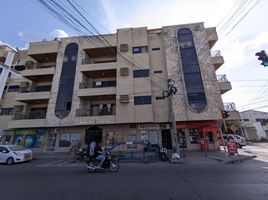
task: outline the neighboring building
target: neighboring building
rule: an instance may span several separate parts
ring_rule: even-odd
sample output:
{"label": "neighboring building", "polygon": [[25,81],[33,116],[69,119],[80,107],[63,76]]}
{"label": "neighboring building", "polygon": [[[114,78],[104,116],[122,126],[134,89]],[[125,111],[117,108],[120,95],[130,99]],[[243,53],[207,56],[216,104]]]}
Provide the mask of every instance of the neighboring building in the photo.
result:
{"label": "neighboring building", "polygon": [[[221,118],[221,111],[223,107],[221,95],[231,89],[231,85],[226,78],[217,78],[215,72],[224,62],[223,58],[219,52],[211,54],[210,50],[218,39],[215,28],[204,28],[204,23],[194,23],[174,26],[166,26],[159,29],[147,29],[147,27],[118,29],[117,33],[100,36],[86,36],[62,38],[58,41],[46,41],[29,43],[29,50],[18,53],[14,62],[14,68],[20,69],[25,80],[20,82],[19,90],[15,95],[15,102],[6,102],[5,106],[14,110],[13,116],[6,117],[8,122],[5,137],[10,138],[9,142],[22,144],[40,151],[68,151],[73,146],[86,143],[93,139],[101,141],[105,145],[109,145],[117,141],[135,141],[148,140],[153,144],[162,144],[171,149],[174,144],[174,135],[171,128],[170,109],[173,108],[179,136],[184,132],[186,137],[186,146],[190,149],[200,149],[200,141],[205,132],[211,149],[215,149],[219,147],[217,136],[219,129],[217,123]],[[177,90],[176,94],[168,98],[162,98],[162,92],[167,89],[168,79],[174,79]],[[134,150],[136,146],[128,143],[126,148]]]}
{"label": "neighboring building", "polygon": [[247,140],[253,140],[268,139],[268,113],[266,112],[259,111],[253,110],[250,110],[246,111],[240,112],[241,120],[241,122],[245,136],[246,136]]}

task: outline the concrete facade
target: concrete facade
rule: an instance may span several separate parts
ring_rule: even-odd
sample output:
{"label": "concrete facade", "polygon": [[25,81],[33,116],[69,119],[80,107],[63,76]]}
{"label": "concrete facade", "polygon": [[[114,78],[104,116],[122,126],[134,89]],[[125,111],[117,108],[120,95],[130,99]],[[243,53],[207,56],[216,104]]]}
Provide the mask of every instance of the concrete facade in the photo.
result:
{"label": "concrete facade", "polygon": [[[18,85],[20,89],[13,97],[14,102],[6,102],[3,106],[14,107],[14,115],[0,116],[6,119],[0,121],[7,134],[12,135],[11,143],[21,142],[27,145],[31,142],[41,140],[37,145],[33,144],[32,148],[37,148],[41,151],[68,151],[78,140],[80,145],[86,143],[85,138],[95,134],[93,130],[101,134],[101,143],[106,146],[109,142],[124,141],[135,141],[148,140],[152,143],[172,147],[174,143],[174,134],[171,128],[170,109],[173,109],[178,130],[185,133],[185,145],[190,149],[200,149],[201,136],[205,132],[209,132],[209,149],[217,149],[219,145],[216,135],[218,131],[216,124],[221,118],[221,111],[223,107],[221,96],[222,92],[214,70],[224,63],[223,58],[214,62],[210,50],[217,40],[217,34],[215,28],[205,28],[203,23],[179,25],[163,27],[159,29],[148,29],[146,27],[118,29],[116,34],[102,35],[106,39],[100,42],[98,36],[87,36],[62,38],[58,41],[46,41],[31,43],[27,51],[18,52],[12,65],[20,67],[23,78]],[[187,28],[192,32],[207,102],[207,106],[201,111],[193,110],[188,104],[187,96],[177,36],[177,31],[183,28]],[[70,59],[76,59],[74,84],[71,102],[59,102],[68,104],[66,109],[70,113],[65,117],[59,117],[59,113],[55,113],[59,88],[61,84],[62,67]],[[167,88],[168,79],[174,79],[177,93],[170,98],[163,98],[162,94]],[[73,42],[78,45],[78,55],[71,58],[64,56],[66,47]],[[66,80],[66,89],[70,83]]]}

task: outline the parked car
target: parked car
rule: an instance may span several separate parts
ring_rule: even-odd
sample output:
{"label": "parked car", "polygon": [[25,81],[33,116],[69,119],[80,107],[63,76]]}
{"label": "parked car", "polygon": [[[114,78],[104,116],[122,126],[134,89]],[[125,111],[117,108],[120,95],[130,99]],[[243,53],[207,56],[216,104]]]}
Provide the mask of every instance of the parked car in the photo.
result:
{"label": "parked car", "polygon": [[229,134],[224,134],[223,137],[226,143],[228,138],[229,138],[229,141],[236,143],[236,144],[238,148],[243,148],[241,147],[246,146],[246,142],[245,138],[239,135]]}
{"label": "parked car", "polygon": [[15,145],[0,145],[0,163],[5,163],[9,165],[10,165],[14,163],[27,161],[32,160],[33,156],[33,155],[32,151],[28,149],[24,149],[23,147]]}

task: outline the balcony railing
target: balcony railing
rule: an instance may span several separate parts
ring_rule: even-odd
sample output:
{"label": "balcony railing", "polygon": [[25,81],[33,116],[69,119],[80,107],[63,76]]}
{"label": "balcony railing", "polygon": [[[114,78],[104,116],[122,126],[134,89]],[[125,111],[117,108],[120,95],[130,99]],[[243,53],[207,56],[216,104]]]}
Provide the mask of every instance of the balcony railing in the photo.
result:
{"label": "balcony railing", "polygon": [[46,85],[48,86],[37,86],[25,87],[21,87],[20,89],[20,93],[24,93],[39,92],[47,92],[51,91],[51,85]]}
{"label": "balcony railing", "polygon": [[220,50],[213,50],[215,51],[211,51],[211,57],[221,57],[222,56]]}
{"label": "balcony railing", "polygon": [[224,103],[224,110],[229,112],[236,111],[236,107],[234,103]]}
{"label": "balcony railing", "polygon": [[116,62],[117,60],[117,58],[115,57],[104,57],[100,58],[86,58],[82,59],[82,64],[94,64],[103,63]]}
{"label": "balcony railing", "polygon": [[80,109],[76,110],[76,117],[81,117],[96,116],[100,116],[115,115],[116,113],[116,107],[114,106],[110,108],[103,108],[101,109],[97,107],[96,108],[88,109]]}
{"label": "balcony railing", "polygon": [[220,82],[229,82],[226,75],[224,74],[222,75],[217,75],[217,81]]}
{"label": "balcony railing", "polygon": [[79,87],[80,89],[93,88],[97,88],[112,87],[116,87],[116,80],[112,81],[100,81],[88,82],[84,82],[80,83]]}
{"label": "balcony railing", "polygon": [[13,120],[20,120],[35,119],[45,119],[46,117],[46,111],[30,111],[32,112],[28,112],[22,113],[23,112],[14,113],[13,118]]}
{"label": "balcony railing", "polygon": [[56,63],[35,63],[31,61],[27,61],[25,64],[25,69],[37,69],[50,68],[54,68],[56,67]]}

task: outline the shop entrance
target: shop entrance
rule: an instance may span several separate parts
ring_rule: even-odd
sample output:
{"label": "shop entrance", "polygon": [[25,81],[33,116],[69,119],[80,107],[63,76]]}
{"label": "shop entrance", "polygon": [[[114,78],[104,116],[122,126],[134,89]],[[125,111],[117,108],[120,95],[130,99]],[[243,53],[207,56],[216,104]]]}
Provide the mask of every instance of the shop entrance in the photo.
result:
{"label": "shop entrance", "polygon": [[101,129],[98,127],[94,127],[96,126],[88,128],[86,130],[85,139],[85,143],[88,144],[93,141],[95,141],[99,143],[103,142],[102,141],[102,129]]}
{"label": "shop entrance", "polygon": [[162,146],[167,148],[168,149],[172,149],[172,142],[171,133],[169,129],[166,129],[161,131],[162,135]]}

